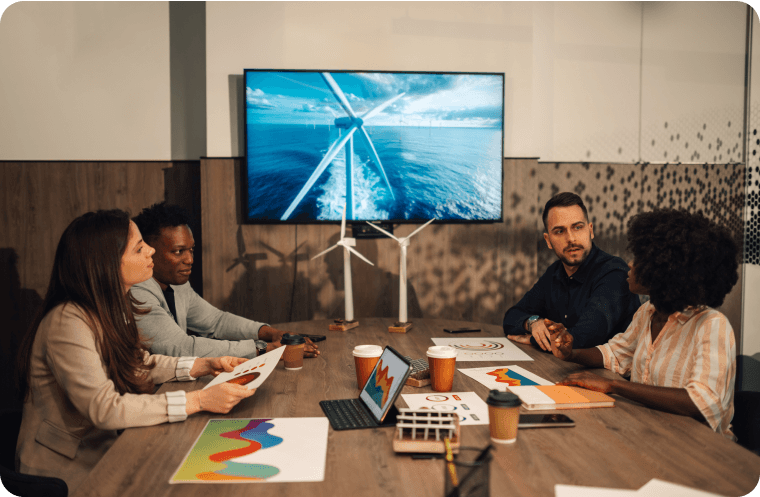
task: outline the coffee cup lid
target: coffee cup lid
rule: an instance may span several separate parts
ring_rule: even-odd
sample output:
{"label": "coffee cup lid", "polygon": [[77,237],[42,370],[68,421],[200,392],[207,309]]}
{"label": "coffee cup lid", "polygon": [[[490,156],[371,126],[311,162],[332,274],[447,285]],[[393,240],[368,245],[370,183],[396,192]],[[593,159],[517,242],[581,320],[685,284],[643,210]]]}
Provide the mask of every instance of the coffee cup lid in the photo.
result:
{"label": "coffee cup lid", "polygon": [[430,346],[427,351],[427,356],[433,358],[449,358],[456,357],[458,351],[454,348],[449,346]]}
{"label": "coffee cup lid", "polygon": [[306,342],[303,336],[296,334],[290,334],[286,333],[282,335],[281,342],[282,345],[296,345],[301,344]]}
{"label": "coffee cup lid", "polygon": [[521,402],[518,396],[511,392],[504,392],[497,390],[490,390],[486,403],[496,407],[516,407],[520,406]]}
{"label": "coffee cup lid", "polygon": [[382,354],[383,350],[382,346],[376,345],[357,345],[353,350],[353,355],[356,357],[378,357]]}

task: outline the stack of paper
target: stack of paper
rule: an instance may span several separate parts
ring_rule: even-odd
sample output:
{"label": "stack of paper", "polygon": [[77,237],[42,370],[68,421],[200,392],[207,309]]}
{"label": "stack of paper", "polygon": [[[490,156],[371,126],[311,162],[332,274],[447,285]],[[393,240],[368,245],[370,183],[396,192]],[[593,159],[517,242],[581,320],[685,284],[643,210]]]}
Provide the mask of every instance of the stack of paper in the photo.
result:
{"label": "stack of paper", "polygon": [[657,479],[652,479],[638,490],[630,490],[580,486],[568,485],[555,485],[555,497],[625,497],[629,496],[646,497],[721,497],[720,495],[703,491]]}

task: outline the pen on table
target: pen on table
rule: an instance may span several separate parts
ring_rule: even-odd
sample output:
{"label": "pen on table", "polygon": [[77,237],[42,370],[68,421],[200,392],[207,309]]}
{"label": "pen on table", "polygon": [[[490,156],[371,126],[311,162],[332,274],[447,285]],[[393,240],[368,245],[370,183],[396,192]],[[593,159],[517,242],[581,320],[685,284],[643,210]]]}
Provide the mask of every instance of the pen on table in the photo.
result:
{"label": "pen on table", "polygon": [[[476,463],[482,462],[493,447],[494,445],[490,444],[483,449],[475,460]],[[463,488],[467,482],[477,471],[474,470],[469,473],[465,475],[461,482],[459,482],[461,487]],[[454,494],[454,492],[451,493]]]}
{"label": "pen on table", "polygon": [[449,439],[445,437],[444,442],[446,449],[446,457],[448,473],[451,480],[452,485],[455,490],[452,494],[458,495],[457,489],[458,485],[458,480],[455,466],[453,462],[453,455],[452,450]]}

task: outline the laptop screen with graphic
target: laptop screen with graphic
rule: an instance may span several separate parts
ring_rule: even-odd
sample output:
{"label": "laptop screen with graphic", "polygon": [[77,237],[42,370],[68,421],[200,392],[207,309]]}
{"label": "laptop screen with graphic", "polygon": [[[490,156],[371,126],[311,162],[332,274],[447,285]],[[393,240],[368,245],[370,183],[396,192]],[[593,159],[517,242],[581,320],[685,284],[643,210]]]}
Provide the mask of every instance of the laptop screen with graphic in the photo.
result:
{"label": "laptop screen with graphic", "polygon": [[383,420],[388,410],[393,403],[404,384],[410,370],[409,363],[399,355],[391,347],[386,347],[374,369],[361,392],[360,397],[375,418],[379,421]]}

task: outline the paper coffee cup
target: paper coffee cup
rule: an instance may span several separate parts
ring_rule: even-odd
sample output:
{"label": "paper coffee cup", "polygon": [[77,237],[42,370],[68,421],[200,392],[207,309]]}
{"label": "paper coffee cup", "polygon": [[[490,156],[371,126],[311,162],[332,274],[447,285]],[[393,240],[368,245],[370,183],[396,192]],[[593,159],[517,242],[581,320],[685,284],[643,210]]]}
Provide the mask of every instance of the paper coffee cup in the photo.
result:
{"label": "paper coffee cup", "polygon": [[305,343],[305,339],[299,335],[291,335],[286,333],[282,337],[281,342],[286,348],[283,354],[283,358],[286,370],[298,370],[302,369]]}
{"label": "paper coffee cup", "polygon": [[358,388],[361,390],[364,386],[367,380],[371,374],[383,351],[383,347],[376,345],[359,345],[354,348],[353,352]]}
{"label": "paper coffee cup", "polygon": [[428,348],[426,355],[428,359],[432,390],[440,392],[447,392],[452,391],[455,368],[457,351],[453,347],[445,346],[432,346]]}
{"label": "paper coffee cup", "polygon": [[518,396],[510,392],[504,392],[496,390],[491,390],[486,401],[489,413],[489,424],[491,439],[493,442],[503,444],[510,444],[515,442],[517,437],[519,418],[519,409],[521,402]]}

